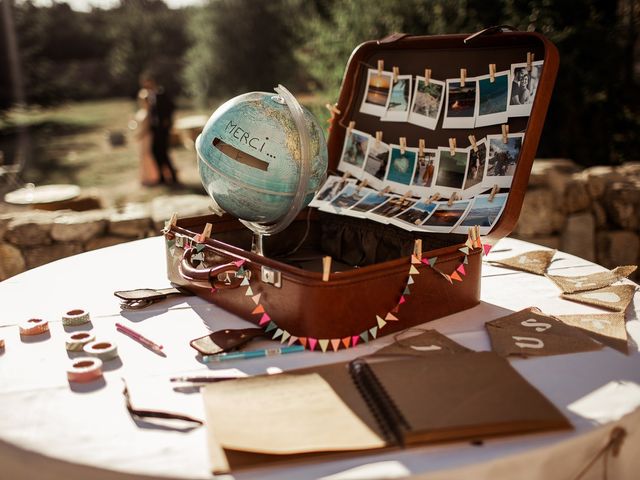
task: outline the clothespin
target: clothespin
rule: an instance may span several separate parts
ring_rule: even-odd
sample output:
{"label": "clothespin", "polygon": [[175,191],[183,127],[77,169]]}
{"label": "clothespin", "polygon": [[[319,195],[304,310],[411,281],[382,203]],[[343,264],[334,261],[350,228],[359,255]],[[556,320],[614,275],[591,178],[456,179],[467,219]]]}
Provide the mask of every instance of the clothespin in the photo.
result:
{"label": "clothespin", "polygon": [[469,135],[468,138],[470,142],[471,146],[475,152],[478,152],[478,147],[476,141],[476,139],[474,135]]}
{"label": "clothespin", "polygon": [[452,137],[453,138],[449,138],[449,144],[450,152],[451,156],[454,156],[456,152],[456,146],[457,148],[456,139]]}
{"label": "clothespin", "polygon": [[406,145],[406,137],[400,137],[399,139],[400,149],[402,154],[404,154],[406,150],[407,146]]}
{"label": "clothespin", "polygon": [[476,247],[481,248],[482,244],[481,243],[480,237],[481,237],[480,231],[480,227],[479,225],[475,225],[474,227],[476,239]]}
{"label": "clothespin", "polygon": [[527,67],[526,65],[527,71],[531,71],[532,69],[532,64],[534,60],[534,53],[530,52],[527,52]]}
{"label": "clothespin", "polygon": [[474,226],[468,228],[468,236],[471,241],[472,245],[473,244],[476,242],[478,233],[477,229]]}
{"label": "clothespin", "polygon": [[331,272],[331,268],[332,258],[329,256],[324,256],[322,262],[323,266],[322,281],[325,282],[329,281],[329,277]]}
{"label": "clothespin", "polygon": [[490,82],[493,83],[495,82],[496,66],[496,64],[489,64],[489,68]]}
{"label": "clothespin", "polygon": [[168,221],[166,227],[169,228],[176,226],[178,217],[178,214],[174,212]]}
{"label": "clothespin", "polygon": [[424,152],[426,143],[424,139],[419,139],[419,148],[418,146],[419,151],[418,154],[419,158],[425,157],[424,156]]}
{"label": "clothespin", "polygon": [[357,192],[359,193],[362,189],[368,185],[368,180],[366,179],[364,179],[356,189]]}
{"label": "clothespin", "polygon": [[375,136],[375,143],[376,147],[380,147],[379,146],[382,141],[383,136],[383,132],[381,131],[376,131]]}
{"label": "clothespin", "polygon": [[345,171],[342,176],[342,180],[346,180],[350,175],[350,172],[346,171]]}
{"label": "clothespin", "polygon": [[499,190],[499,188],[497,184],[494,184],[494,185],[489,196],[488,201],[491,202],[493,201],[495,196]]}
{"label": "clothespin", "polygon": [[378,75],[381,75],[383,70],[384,70],[384,60],[378,60],[377,63],[377,67]]}
{"label": "clothespin", "polygon": [[378,194],[379,196],[383,196],[387,194],[390,190],[390,188],[389,186],[385,186]]}
{"label": "clothespin", "polygon": [[207,238],[209,238],[211,234],[212,230],[212,224],[208,223],[207,222],[201,234],[196,234],[194,237],[194,241],[197,243],[205,243]]}
{"label": "clothespin", "polygon": [[400,201],[402,202],[413,195],[413,192],[410,190],[406,192],[400,197]]}
{"label": "clothespin", "polygon": [[355,127],[356,123],[355,121],[350,121],[347,128],[347,134],[348,136]]}
{"label": "clothespin", "polygon": [[461,68],[460,71],[460,87],[464,87],[465,85],[466,77],[467,73],[467,69],[465,68]]}
{"label": "clothespin", "polygon": [[437,201],[441,198],[441,196],[439,192],[436,192],[436,193],[429,197],[427,204],[431,204],[432,202]]}
{"label": "clothespin", "polygon": [[393,83],[396,83],[398,80],[399,71],[399,67],[395,66],[393,66],[392,69],[392,73],[393,75],[392,80],[393,78]]}
{"label": "clothespin", "polygon": [[453,202],[454,202],[459,198],[457,193],[455,191],[450,197],[447,203],[447,204],[449,207],[452,206]]}
{"label": "clothespin", "polygon": [[424,73],[425,81],[425,85],[429,85],[431,78],[432,70],[430,69],[425,69]]}
{"label": "clothespin", "polygon": [[421,260],[422,258],[422,239],[416,239],[414,242],[414,249],[413,253],[417,258]]}
{"label": "clothespin", "polygon": [[341,113],[340,111],[335,104],[333,105],[329,103],[328,103],[324,106],[329,110],[330,114],[330,117],[328,121],[331,125],[332,124],[334,120],[336,115],[340,115]]}
{"label": "clothespin", "polygon": [[508,124],[503,124],[502,127],[502,140],[504,144],[507,144],[508,142],[509,127]]}

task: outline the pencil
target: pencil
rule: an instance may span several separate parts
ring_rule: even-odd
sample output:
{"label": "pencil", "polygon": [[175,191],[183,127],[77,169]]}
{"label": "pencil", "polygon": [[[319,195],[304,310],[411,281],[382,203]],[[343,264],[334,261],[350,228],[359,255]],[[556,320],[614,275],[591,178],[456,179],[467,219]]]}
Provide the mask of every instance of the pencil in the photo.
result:
{"label": "pencil", "polygon": [[125,334],[135,340],[139,343],[149,348],[157,353],[162,354],[163,346],[159,345],[135,331],[119,323],[115,323],[116,327],[118,331]]}
{"label": "pencil", "polygon": [[246,359],[278,355],[304,351],[305,347],[301,345],[286,346],[287,347],[245,351],[237,352],[223,353],[215,355],[207,355],[202,358],[204,363],[222,362],[222,361]]}

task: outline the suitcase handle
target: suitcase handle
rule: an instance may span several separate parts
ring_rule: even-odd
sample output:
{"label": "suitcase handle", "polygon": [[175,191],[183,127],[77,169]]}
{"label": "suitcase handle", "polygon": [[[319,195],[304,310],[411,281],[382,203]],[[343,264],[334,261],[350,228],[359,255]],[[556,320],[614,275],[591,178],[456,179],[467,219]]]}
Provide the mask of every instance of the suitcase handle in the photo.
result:
{"label": "suitcase handle", "polygon": [[238,288],[243,279],[235,276],[240,268],[231,262],[226,264],[218,265],[208,269],[197,269],[191,263],[195,248],[186,248],[178,269],[180,274],[185,280],[193,282],[206,282],[212,287],[216,289],[231,289]]}

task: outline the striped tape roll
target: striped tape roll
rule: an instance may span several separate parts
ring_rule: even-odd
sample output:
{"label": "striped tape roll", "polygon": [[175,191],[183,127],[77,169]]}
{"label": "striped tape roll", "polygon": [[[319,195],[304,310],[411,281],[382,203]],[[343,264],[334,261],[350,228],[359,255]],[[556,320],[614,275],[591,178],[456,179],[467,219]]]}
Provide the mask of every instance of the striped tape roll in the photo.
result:
{"label": "striped tape roll", "polygon": [[5,340],[2,338],[0,338],[0,349],[3,349],[5,346]]}
{"label": "striped tape roll", "polygon": [[70,382],[77,382],[81,383],[93,381],[102,377],[102,368],[103,362],[99,358],[89,357],[78,357],[72,361],[71,365],[67,370],[67,377]]}
{"label": "striped tape roll", "polygon": [[65,326],[75,326],[84,324],[90,322],[90,317],[89,313],[84,310],[80,309],[74,309],[65,313],[62,317],[62,324]]}
{"label": "striped tape roll", "polygon": [[43,319],[33,318],[22,323],[19,327],[20,334],[24,336],[30,336],[42,334],[49,331],[49,322]]}
{"label": "striped tape roll", "polygon": [[115,358],[118,356],[117,347],[115,344],[109,341],[102,341],[98,340],[85,344],[83,348],[84,352],[93,357],[96,357],[104,361],[110,360]]}
{"label": "striped tape roll", "polygon": [[95,336],[89,332],[75,332],[68,335],[66,339],[65,344],[66,350],[71,351],[82,351],[84,346],[89,343],[95,341]]}

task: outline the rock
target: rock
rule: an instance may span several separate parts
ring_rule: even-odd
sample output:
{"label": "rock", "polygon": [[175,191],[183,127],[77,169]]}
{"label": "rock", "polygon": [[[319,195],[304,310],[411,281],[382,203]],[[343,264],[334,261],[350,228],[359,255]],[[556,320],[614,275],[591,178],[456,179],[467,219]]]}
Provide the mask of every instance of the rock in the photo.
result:
{"label": "rock", "polygon": [[81,244],[77,243],[61,243],[44,246],[29,247],[24,249],[23,252],[27,268],[34,268],[53,261],[83,252]]}
{"label": "rock", "polygon": [[617,181],[621,180],[624,178],[620,171],[618,171],[615,167],[609,166],[594,166],[584,170],[583,174],[586,179],[587,185],[587,189],[591,197],[595,199],[598,199],[602,197],[608,184]]}
{"label": "rock", "polygon": [[84,212],[68,212],[56,218],[51,230],[51,235],[54,240],[61,242],[67,242],[72,241],[81,243],[103,234],[107,226],[107,218],[111,211],[105,210],[92,210]]}
{"label": "rock", "polygon": [[164,226],[165,221],[171,218],[173,212],[177,213],[180,218],[200,215],[211,214],[210,206],[212,205],[212,201],[208,196],[191,194],[192,195],[166,196],[156,197],[151,204],[151,216],[155,232],[159,233]]}
{"label": "rock", "polygon": [[587,183],[581,173],[577,174],[573,174],[566,184],[563,197],[563,205],[565,212],[570,213],[578,212],[589,208],[592,201],[587,189]]}
{"label": "rock", "polygon": [[636,230],[640,229],[640,180],[635,180],[631,179],[610,184],[607,189],[604,196],[605,205],[609,219],[613,225],[626,230]]}
{"label": "rock", "polygon": [[623,178],[627,178],[632,177],[635,179],[640,179],[640,162],[628,162],[616,168]]}
{"label": "rock", "polygon": [[25,246],[46,245],[52,243],[51,231],[53,222],[59,214],[58,212],[47,212],[31,211],[14,216],[7,225],[4,237],[6,241],[18,246]]}
{"label": "rock", "polygon": [[9,244],[0,243],[0,281],[4,280],[24,271],[26,267],[25,261],[19,249]]}
{"label": "rock", "polygon": [[580,172],[580,167],[572,161],[567,159],[536,159],[533,164],[529,180],[529,187],[541,187],[548,188],[561,198],[563,197],[566,183],[570,180],[573,174]]}
{"label": "rock", "polygon": [[605,209],[599,201],[593,201],[591,205],[591,212],[593,213],[596,227],[598,229],[606,228],[607,224],[607,214]]}
{"label": "rock", "polygon": [[561,229],[564,223],[564,214],[558,204],[553,193],[549,190],[543,189],[531,189],[526,192],[522,209],[515,231],[519,236],[530,237],[547,236],[557,232]]}
{"label": "rock", "polygon": [[152,229],[152,225],[150,213],[151,209],[147,204],[135,203],[131,203],[126,205],[122,210],[114,213],[109,218],[110,222],[108,228],[108,232],[113,235],[131,238],[144,238]]}
{"label": "rock", "polygon": [[107,247],[130,241],[130,239],[111,235],[100,237],[89,240],[84,246],[85,251],[89,251]]}
{"label": "rock", "polygon": [[611,269],[617,266],[628,265],[638,265],[640,254],[640,238],[636,233],[627,231],[619,231],[611,231],[599,232],[597,235],[597,262],[602,265]]}
{"label": "rock", "polygon": [[572,254],[590,261],[595,261],[595,220],[593,215],[588,212],[569,215],[566,222],[565,227],[561,235],[561,250],[568,253]]}

